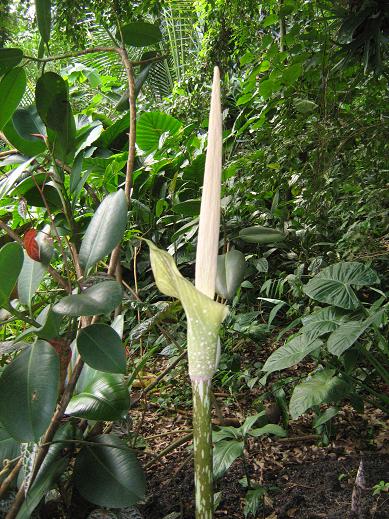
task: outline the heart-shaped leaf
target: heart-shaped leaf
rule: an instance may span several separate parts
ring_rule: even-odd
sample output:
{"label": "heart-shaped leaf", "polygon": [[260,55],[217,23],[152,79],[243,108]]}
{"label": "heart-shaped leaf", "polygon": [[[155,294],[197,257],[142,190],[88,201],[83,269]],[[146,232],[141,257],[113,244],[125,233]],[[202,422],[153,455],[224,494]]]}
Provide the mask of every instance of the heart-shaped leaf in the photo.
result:
{"label": "heart-shaped leaf", "polygon": [[285,239],[284,233],[276,229],[269,228],[258,225],[242,229],[239,233],[239,238],[246,242],[251,243],[266,244],[279,242]]}
{"label": "heart-shaped leaf", "polygon": [[62,315],[75,316],[89,316],[105,314],[110,312],[120,305],[122,298],[122,289],[120,284],[115,281],[106,281],[97,284],[89,288],[80,294],[72,295],[67,296],[54,305],[53,311]]}
{"label": "heart-shaped leaf", "polygon": [[162,38],[162,33],[157,25],[145,22],[133,22],[123,26],[121,29],[121,34],[123,38],[124,43],[131,46],[138,47],[142,47],[152,45],[158,43]]}
{"label": "heart-shaped leaf", "polygon": [[324,369],[317,372],[295,387],[290,401],[289,408],[292,419],[296,419],[300,416],[307,410],[314,406],[324,403],[337,402],[346,396],[349,391],[348,385],[338,377],[334,375],[336,370],[330,369]]}
{"label": "heart-shaped leaf", "polygon": [[85,446],[77,456],[75,468],[75,485],[82,496],[89,501],[95,504],[106,507],[121,508],[134,505],[145,496],[145,477],[142,469],[134,453],[126,447],[125,443],[114,435],[100,435],[93,437],[94,446]]}
{"label": "heart-shaped leaf", "polygon": [[349,319],[349,314],[337,308],[331,307],[326,307],[302,318],[303,327],[301,332],[308,336],[312,340],[335,330],[343,323]]}
{"label": "heart-shaped leaf", "polygon": [[81,356],[86,363],[97,370],[114,373],[126,374],[126,361],[124,349],[120,338],[113,328],[107,325],[98,323],[89,326],[82,329],[78,335],[77,340],[77,348]]}
{"label": "heart-shaped leaf", "polygon": [[37,340],[30,348],[21,352],[5,369],[0,379],[0,421],[14,439],[24,442],[32,441],[37,442],[49,424],[56,406],[59,386],[59,362],[57,354],[50,344],[44,341]]}
{"label": "heart-shaped leaf", "polygon": [[238,288],[244,279],[245,271],[245,257],[239,250],[232,250],[217,258],[216,292],[225,299],[230,299],[234,297]]}
{"label": "heart-shaped leaf", "polygon": [[9,299],[18,279],[18,277],[22,269],[24,258],[23,249],[17,242],[12,242],[4,245],[0,250],[0,307],[7,306]]}
{"label": "heart-shaped leaf", "polygon": [[368,266],[358,262],[340,262],[324,269],[309,281],[304,287],[304,292],[313,299],[320,302],[329,304],[349,310],[353,310],[359,307],[360,303],[354,291],[353,292],[352,286],[358,287],[375,284],[379,283],[378,275]]}
{"label": "heart-shaped leaf", "polygon": [[127,222],[127,204],[126,197],[123,190],[120,190],[115,193],[111,193],[102,201],[94,215],[85,233],[81,246],[79,254],[79,260],[82,267],[88,272],[97,262],[110,253],[121,240],[125,231]]}
{"label": "heart-shaped leaf", "polygon": [[0,103],[1,107],[0,114],[0,129],[1,131],[10,119],[17,108],[23,96],[27,83],[26,74],[23,68],[17,67],[9,71],[2,79],[0,83]]}
{"label": "heart-shaped leaf", "polygon": [[350,321],[342,324],[328,337],[327,346],[329,352],[339,357],[341,355],[353,345],[358,339],[371,325],[371,324],[383,314],[383,309],[381,311],[362,321]]}
{"label": "heart-shaped leaf", "polygon": [[301,334],[286,342],[285,345],[279,348],[274,352],[269,357],[261,369],[269,374],[275,371],[285,369],[298,363],[307,355],[322,346],[323,342],[319,339],[312,340],[308,336]]}

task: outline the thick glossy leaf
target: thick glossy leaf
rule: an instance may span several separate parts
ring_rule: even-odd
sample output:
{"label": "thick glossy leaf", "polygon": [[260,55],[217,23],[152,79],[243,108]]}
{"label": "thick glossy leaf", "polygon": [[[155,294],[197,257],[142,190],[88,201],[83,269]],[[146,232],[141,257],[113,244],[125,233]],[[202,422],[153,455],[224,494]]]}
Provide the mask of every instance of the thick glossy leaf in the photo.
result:
{"label": "thick glossy leaf", "polygon": [[101,435],[93,438],[93,442],[97,445],[84,447],[77,457],[75,468],[75,486],[85,499],[95,504],[106,507],[121,508],[134,505],[145,496],[145,477],[142,469],[134,453],[126,447],[125,443],[114,435]]}
{"label": "thick glossy leaf", "polygon": [[50,344],[44,341],[38,340],[29,349],[21,352],[5,369],[0,379],[0,421],[14,439],[25,442],[32,441],[37,442],[49,424],[53,413],[56,406],[59,386],[59,362],[57,354]]}
{"label": "thick glossy leaf", "polygon": [[[36,133],[40,134],[41,132],[31,131],[35,125],[33,118],[33,114],[24,114],[23,117],[26,116],[25,126],[21,125],[17,115],[19,111],[18,109],[14,114],[11,120],[9,120],[3,130],[3,132],[10,143],[24,155],[28,157],[32,157],[44,152],[46,149],[46,144],[42,138],[32,135],[32,133]],[[47,132],[44,129],[44,134]],[[15,126],[17,124],[17,129]]]}
{"label": "thick glossy leaf", "polygon": [[295,387],[290,401],[289,408],[292,418],[296,419],[300,416],[307,410],[314,406],[319,405],[323,403],[336,402],[345,397],[348,392],[348,387],[346,383],[338,377],[334,375],[336,370],[330,369],[325,369],[317,372]]}
{"label": "thick glossy leaf", "polygon": [[320,339],[311,339],[307,336],[302,334],[293,338],[282,346],[272,353],[263,366],[262,370],[269,374],[275,371],[282,370],[298,363],[307,355],[313,351],[321,347],[323,343]]}
{"label": "thick glossy leaf", "polygon": [[338,308],[330,307],[326,307],[302,318],[303,327],[301,332],[309,336],[310,339],[315,339],[327,333],[332,332],[348,319],[348,314]]}
{"label": "thick glossy leaf", "polygon": [[58,302],[53,308],[54,312],[64,315],[73,316],[88,316],[105,314],[110,312],[120,305],[122,298],[122,289],[120,284],[115,281],[107,281],[97,284],[86,290],[81,294],[71,295],[67,296]]}
{"label": "thick glossy leaf", "polygon": [[66,414],[88,419],[91,420],[104,420],[108,421],[120,419],[128,411],[129,405],[129,400],[128,389],[123,375],[99,372],[91,369],[91,381],[83,388],[82,392],[73,396],[66,410]]}
{"label": "thick glossy leaf", "polygon": [[46,129],[43,122],[39,116],[36,108],[34,105],[28,106],[30,107],[17,109],[13,116],[13,123],[15,129],[21,137],[27,140],[34,142],[38,142],[42,143],[42,138],[32,134],[39,134],[45,136],[46,134]]}
{"label": "thick glossy leaf", "polygon": [[351,286],[359,287],[379,283],[379,279],[376,273],[369,267],[361,263],[355,262],[340,262],[324,269],[305,285],[304,291],[308,296],[317,301],[324,303],[331,304],[344,309],[351,310],[358,308],[361,304]]}
{"label": "thick glossy leaf", "polygon": [[86,363],[97,370],[114,373],[126,374],[126,361],[124,348],[119,336],[112,327],[104,324],[93,324],[82,329],[78,335],[77,340],[77,347],[81,356]]}
{"label": "thick glossy leaf", "polygon": [[[3,466],[3,461],[7,459],[10,460],[15,458],[19,455],[20,449],[19,443],[13,438],[9,434],[0,423],[0,466]],[[4,474],[4,476],[0,476],[0,482],[5,478],[7,474]]]}
{"label": "thick glossy leaf", "polygon": [[258,517],[258,512],[263,504],[264,497],[266,494],[266,490],[264,486],[259,486],[256,488],[252,488],[248,490],[245,496],[244,517]]}
{"label": "thick glossy leaf", "polygon": [[52,306],[48,304],[37,317],[36,320],[41,326],[39,327],[31,327],[19,334],[16,340],[19,341],[26,337],[26,336],[34,334],[41,339],[49,341],[50,340],[59,337],[60,333],[60,325],[62,320],[62,316],[53,312],[52,310]]}
{"label": "thick glossy leaf", "polygon": [[120,190],[115,193],[111,193],[101,202],[86,231],[82,242],[79,254],[79,260],[86,273],[100,260],[110,253],[122,239],[127,223],[127,201],[123,190]]}
{"label": "thick glossy leaf", "polygon": [[36,291],[40,285],[47,270],[47,268],[44,264],[34,260],[24,251],[24,263],[18,279],[18,297],[20,302],[24,305],[29,306]]}
{"label": "thick glossy leaf", "polygon": [[284,233],[276,229],[273,229],[261,226],[258,225],[242,229],[239,233],[239,238],[246,242],[251,243],[266,244],[270,243],[274,243],[282,241],[285,237]]}
{"label": "thick glossy leaf", "polygon": [[35,92],[36,104],[38,112],[42,120],[45,124],[54,134],[49,134],[49,140],[56,155],[63,159],[70,151],[73,147],[75,142],[76,131],[74,119],[69,101],[68,88],[67,84],[62,77],[53,72],[46,72],[38,79]]}
{"label": "thick glossy leaf", "polygon": [[17,242],[12,242],[4,245],[0,250],[0,307],[6,306],[18,279],[18,277],[22,269],[24,256],[22,247]]}
{"label": "thick glossy leaf", "polygon": [[39,32],[40,32],[43,42],[48,43],[50,38],[51,22],[51,0],[35,0],[36,14]]}
{"label": "thick glossy leaf", "polygon": [[341,355],[353,345],[358,339],[369,327],[377,319],[382,315],[383,311],[376,313],[363,321],[350,321],[342,324],[328,337],[327,346],[329,352],[339,357]]}
{"label": "thick glossy leaf", "polygon": [[215,479],[221,477],[228,469],[236,459],[243,455],[244,444],[243,441],[229,440],[224,440],[226,441],[221,441],[216,444],[213,451],[213,474]]}
{"label": "thick glossy leaf", "polygon": [[47,204],[51,212],[62,210],[63,207],[61,199],[57,189],[50,183],[46,183],[38,189],[35,185],[30,190],[26,192],[24,196],[29,206],[40,207],[46,208],[46,204]]}
{"label": "thick glossy leaf", "polygon": [[175,135],[179,131],[182,126],[182,123],[170,115],[160,112],[144,112],[139,118],[137,125],[137,144],[144,152],[152,152],[158,148],[161,136],[166,132],[171,135]]}
{"label": "thick glossy leaf", "polygon": [[23,50],[16,48],[0,48],[0,76],[20,63],[23,57]]}
{"label": "thick glossy leaf", "polygon": [[142,47],[152,45],[158,43],[162,38],[162,33],[157,25],[145,22],[135,22],[124,25],[121,29],[121,33],[125,44],[136,47]]}
{"label": "thick glossy leaf", "polygon": [[230,299],[234,297],[244,278],[245,272],[245,257],[239,250],[232,250],[223,255],[219,255],[217,261],[216,290],[217,294],[218,294],[225,299]]}
{"label": "thick glossy leaf", "polygon": [[0,113],[0,129],[1,131],[10,119],[17,108],[23,96],[26,86],[26,74],[23,68],[17,67],[9,71],[2,79],[0,83],[0,104],[1,108]]}
{"label": "thick glossy leaf", "polygon": [[166,252],[159,249],[151,242],[147,240],[150,250],[150,256],[152,268],[158,289],[166,295],[180,299],[186,314],[188,325],[188,345],[189,373],[192,378],[199,378],[206,379],[212,377],[218,364],[218,345],[219,341],[218,334],[220,325],[228,313],[227,307],[214,301],[195,288],[192,284],[181,275],[176,266],[172,257]]}

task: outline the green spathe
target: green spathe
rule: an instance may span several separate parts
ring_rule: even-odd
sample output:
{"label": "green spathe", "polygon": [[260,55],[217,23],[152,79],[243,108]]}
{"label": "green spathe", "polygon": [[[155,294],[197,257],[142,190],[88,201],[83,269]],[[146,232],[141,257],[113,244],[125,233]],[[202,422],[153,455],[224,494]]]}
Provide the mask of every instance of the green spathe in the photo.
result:
{"label": "green spathe", "polygon": [[181,275],[176,266],[172,257],[166,252],[159,249],[151,242],[146,240],[150,250],[151,265],[158,289],[166,295],[180,299],[187,317],[188,327],[188,346],[189,374],[192,380],[210,380],[215,372],[218,362],[218,333],[220,325],[226,317],[228,310],[226,306],[214,301],[199,291],[187,280]]}

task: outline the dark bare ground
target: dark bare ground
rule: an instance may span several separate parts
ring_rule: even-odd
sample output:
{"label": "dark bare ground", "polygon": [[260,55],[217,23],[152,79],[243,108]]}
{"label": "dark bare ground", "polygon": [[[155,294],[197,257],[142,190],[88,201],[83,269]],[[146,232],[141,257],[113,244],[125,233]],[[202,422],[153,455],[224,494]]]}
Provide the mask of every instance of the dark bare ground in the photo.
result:
{"label": "dark bare ground", "polygon": [[[326,457],[311,461],[307,460],[300,464],[290,464],[279,470],[264,471],[263,485],[269,489],[264,505],[255,517],[270,519],[286,519],[290,518],[307,519],[326,518],[330,519],[351,518],[350,506],[353,486],[360,459],[356,454],[333,459]],[[171,459],[158,469],[149,473],[148,484],[150,497],[147,505],[142,508],[145,519],[161,519],[173,511],[181,512],[181,518],[190,519],[194,518],[193,499],[193,473],[190,465],[183,469],[177,477],[172,476],[176,470],[176,460]],[[222,492],[222,500],[215,517],[236,518],[243,518],[243,505],[244,491],[237,481],[244,475],[239,466],[235,466],[219,483],[218,487]],[[365,462],[368,487],[372,486],[381,480],[388,481],[389,471],[389,454],[367,453]],[[385,494],[379,497],[373,495],[370,488],[363,493],[363,518],[389,519],[389,496]]]}

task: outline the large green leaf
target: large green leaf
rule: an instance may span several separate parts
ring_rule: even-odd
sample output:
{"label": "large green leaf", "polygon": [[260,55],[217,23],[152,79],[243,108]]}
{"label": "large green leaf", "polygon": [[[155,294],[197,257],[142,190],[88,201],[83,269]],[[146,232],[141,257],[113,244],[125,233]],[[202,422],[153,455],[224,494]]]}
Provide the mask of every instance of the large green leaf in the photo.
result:
{"label": "large green leaf", "polygon": [[36,291],[40,285],[47,270],[44,264],[36,261],[29,257],[25,251],[24,253],[24,263],[18,279],[18,297],[20,302],[24,305],[29,306]]}
{"label": "large green leaf", "polygon": [[269,374],[275,371],[285,369],[298,363],[307,355],[313,351],[321,347],[323,343],[320,339],[311,339],[304,333],[293,338],[287,342],[281,347],[274,351],[267,360],[261,370]]}
{"label": "large green leaf", "polygon": [[0,113],[0,129],[1,131],[10,119],[17,108],[23,96],[26,86],[27,81],[26,78],[26,74],[23,68],[17,67],[9,71],[2,79],[0,83],[0,104],[1,108]]}
{"label": "large green leaf", "polygon": [[13,121],[14,127],[20,136],[27,140],[34,142],[38,141],[38,142],[42,143],[42,139],[33,135],[36,134],[45,135],[46,131],[44,124],[39,115],[35,106],[33,104],[27,108],[23,108],[16,110],[13,116]]}
{"label": "large green leaf", "polygon": [[117,137],[124,132],[128,133],[130,124],[130,117],[128,112],[125,114],[102,132],[97,142],[97,144],[107,149]]}
{"label": "large green leaf", "polygon": [[35,0],[36,14],[39,32],[40,32],[42,39],[45,43],[48,43],[50,38],[51,22],[51,0]]}
{"label": "large green leaf", "polygon": [[231,440],[224,440],[215,444],[213,452],[213,474],[215,479],[221,477],[228,469],[236,459],[243,455],[244,445],[243,441]]}
{"label": "large green leaf", "polygon": [[131,46],[138,47],[142,47],[152,45],[158,43],[162,38],[162,33],[157,25],[145,22],[133,22],[123,26],[121,29],[121,34],[123,38],[124,43]]}
{"label": "large green leaf", "polygon": [[49,132],[49,140],[56,155],[63,159],[73,149],[75,142],[76,131],[74,118],[69,100],[68,88],[67,84],[62,77],[53,72],[46,72],[38,79],[35,92],[36,106],[41,119],[52,133]]}
{"label": "large green leaf", "polygon": [[351,310],[358,308],[361,304],[351,286],[359,287],[379,283],[379,279],[375,271],[366,265],[358,262],[340,262],[324,269],[307,283],[304,287],[304,291],[308,296],[317,301],[324,303],[331,304],[344,309]]}
{"label": "large green leaf", "polygon": [[175,136],[182,126],[181,122],[170,115],[160,112],[144,112],[139,118],[137,125],[137,145],[144,151],[150,153],[158,148],[162,134],[167,133]]}
{"label": "large green leaf", "polygon": [[7,306],[11,294],[16,284],[19,275],[22,269],[24,256],[22,247],[17,242],[12,242],[4,245],[0,250],[0,307]]}
{"label": "large green leaf", "polygon": [[84,361],[92,367],[103,372],[119,373],[126,374],[126,361],[124,349],[121,339],[114,329],[107,325],[98,323],[89,326],[82,329],[78,335],[77,340],[77,348]]}
{"label": "large green leaf", "polygon": [[309,336],[310,339],[315,339],[327,333],[332,332],[348,319],[348,314],[337,308],[331,307],[327,307],[314,312],[311,314],[302,318],[303,327],[301,332]]}
{"label": "large green leaf", "polygon": [[24,155],[30,157],[40,154],[46,150],[46,145],[43,139],[32,134],[46,135],[46,130],[38,114],[34,105],[26,109],[20,109],[16,110],[13,116],[4,127],[3,132],[10,143]]}
{"label": "large green leaf", "polygon": [[19,64],[23,58],[23,50],[16,48],[0,48],[0,76],[6,72]]}
{"label": "large green leaf", "polygon": [[245,271],[245,257],[239,250],[232,250],[224,254],[218,256],[217,261],[216,290],[217,294],[225,299],[230,299],[234,297],[238,288],[244,279]]}
{"label": "large green leaf", "polygon": [[248,430],[248,434],[253,437],[259,437],[265,435],[271,434],[276,436],[279,437],[283,437],[287,436],[287,434],[285,430],[280,426],[275,424],[267,424],[262,427],[254,429]]}
{"label": "large green leaf", "polygon": [[0,379],[0,421],[14,439],[25,442],[32,441],[37,442],[49,424],[56,406],[59,386],[59,362],[58,357],[53,347],[45,341],[37,340],[29,349],[21,352],[5,369]]}
{"label": "large green leaf", "polygon": [[383,311],[377,313],[362,321],[350,321],[342,324],[328,337],[327,346],[329,352],[339,357],[343,353],[350,348],[369,327],[377,319],[382,315]]}
{"label": "large green leaf", "polygon": [[100,435],[94,437],[93,442],[97,445],[84,447],[77,456],[75,468],[75,486],[83,497],[94,504],[106,507],[121,508],[134,505],[145,496],[145,477],[142,469],[134,453],[126,447],[125,443],[114,435]]}
{"label": "large green leaf", "polygon": [[105,314],[110,312],[120,305],[122,298],[122,289],[120,284],[115,281],[106,281],[97,284],[89,288],[80,294],[70,295],[65,297],[53,306],[53,310],[57,313],[70,316],[89,316]]}
{"label": "large green leaf", "polygon": [[296,419],[300,416],[307,410],[312,407],[324,403],[336,402],[345,397],[348,392],[348,385],[338,377],[334,375],[336,370],[332,369],[324,369],[317,372],[295,387],[290,400],[289,408],[292,418]]}
{"label": "large green leaf", "polygon": [[80,265],[84,268],[86,273],[100,260],[110,253],[121,240],[125,231],[127,222],[127,204],[126,197],[123,190],[120,190],[115,193],[111,193],[101,202],[88,227],[83,238],[79,254]]}
{"label": "large green leaf", "polygon": [[263,244],[274,243],[279,242],[285,239],[284,233],[276,229],[274,229],[258,225],[242,229],[239,233],[239,238],[246,242],[251,243],[256,243]]}
{"label": "large green leaf", "polygon": [[89,375],[92,375],[91,379],[81,392],[72,397],[66,410],[66,414],[90,420],[118,420],[128,411],[129,405],[129,398],[128,389],[123,375],[99,372],[95,370],[91,370]]}

